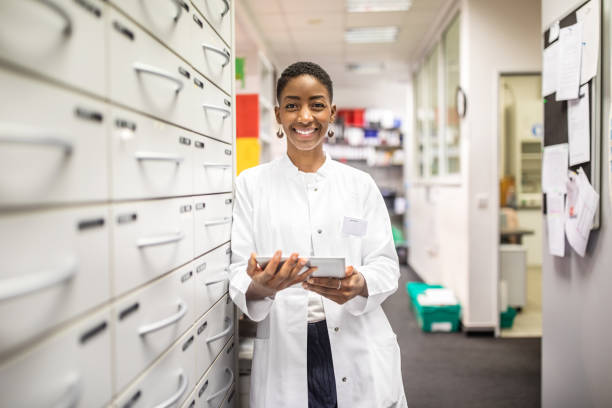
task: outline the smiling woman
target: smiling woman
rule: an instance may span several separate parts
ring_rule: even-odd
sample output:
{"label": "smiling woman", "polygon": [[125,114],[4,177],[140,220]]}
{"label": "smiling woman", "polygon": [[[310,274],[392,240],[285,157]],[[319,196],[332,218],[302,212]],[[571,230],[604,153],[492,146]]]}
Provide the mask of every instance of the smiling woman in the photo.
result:
{"label": "smiling woman", "polygon": [[[397,288],[399,267],[386,206],[377,186],[367,173],[333,161],[324,152],[323,143],[336,114],[336,108],[332,103],[333,91],[331,78],[320,66],[307,62],[298,62],[288,67],[278,79],[276,116],[280,137],[287,136],[287,154],[278,160],[245,170],[236,178],[236,194],[232,230],[232,257],[230,269],[230,296],[245,314],[258,323],[254,352],[250,404],[252,408],[281,408],[406,407],[400,365],[401,357],[396,338],[380,305]],[[303,271],[309,257],[342,257],[347,265],[343,278],[311,277],[316,267]],[[263,267],[257,263],[257,255],[273,258]],[[284,253],[288,260],[280,263]]]}

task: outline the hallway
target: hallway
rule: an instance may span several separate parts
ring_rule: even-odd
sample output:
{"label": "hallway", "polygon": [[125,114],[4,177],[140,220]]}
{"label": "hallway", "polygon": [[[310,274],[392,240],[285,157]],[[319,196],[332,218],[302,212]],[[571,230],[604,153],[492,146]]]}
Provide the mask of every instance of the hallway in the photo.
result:
{"label": "hallway", "polygon": [[540,366],[541,348],[541,338],[524,338],[518,339],[479,337],[468,337],[463,333],[425,333],[421,331],[411,310],[405,286],[408,281],[421,280],[409,267],[403,266],[397,292],[384,302],[383,307],[398,338],[402,355],[402,368],[405,391],[410,408],[442,408],[449,407],[458,408],[467,407],[524,408],[540,406],[540,396],[541,370]]}

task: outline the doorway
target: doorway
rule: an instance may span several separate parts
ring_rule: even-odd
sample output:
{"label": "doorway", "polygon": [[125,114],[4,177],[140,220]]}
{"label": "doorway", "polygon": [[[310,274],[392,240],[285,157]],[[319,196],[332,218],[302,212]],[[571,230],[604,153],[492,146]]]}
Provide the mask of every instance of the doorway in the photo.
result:
{"label": "doorway", "polygon": [[522,73],[520,74],[501,74],[499,80],[499,200],[500,204],[499,213],[500,232],[499,249],[499,283],[500,333],[501,337],[542,337],[542,296],[541,285],[542,263],[542,206],[541,173],[543,134],[543,110],[541,92],[541,73]]}

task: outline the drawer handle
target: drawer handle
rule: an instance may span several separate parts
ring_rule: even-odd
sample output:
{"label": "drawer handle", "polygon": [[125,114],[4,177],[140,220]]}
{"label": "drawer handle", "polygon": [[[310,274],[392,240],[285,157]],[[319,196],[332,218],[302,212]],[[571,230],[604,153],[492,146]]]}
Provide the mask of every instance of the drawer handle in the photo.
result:
{"label": "drawer handle", "polygon": [[216,335],[210,337],[206,339],[206,343],[210,343],[224,337],[228,334],[233,330],[233,324],[232,320],[228,317],[225,317],[225,321],[224,321],[228,326],[226,329]]}
{"label": "drawer handle", "polygon": [[171,2],[175,4],[177,11],[176,9],[176,13],[174,17],[174,21],[178,21],[182,13],[182,1],[180,0],[171,0]]}
{"label": "drawer handle", "polygon": [[62,283],[74,277],[77,271],[77,265],[76,260],[72,259],[63,266],[56,269],[51,269],[16,277],[0,280],[0,301],[4,301],[12,298],[24,296]]}
{"label": "drawer handle", "polygon": [[223,17],[228,13],[230,9],[229,0],[222,0],[225,6],[225,8],[223,12],[221,13],[221,17]]}
{"label": "drawer handle", "polygon": [[205,227],[217,225],[226,224],[231,222],[232,221],[232,217],[225,217],[221,219],[219,219],[211,220],[204,223],[204,225]]}
{"label": "drawer handle", "polygon": [[171,81],[176,83],[177,87],[175,91],[177,93],[181,91],[183,87],[183,82],[180,78],[173,75],[168,72],[152,66],[140,63],[134,63],[133,66],[134,70],[138,73],[145,73],[160,77]]}
{"label": "drawer handle", "polygon": [[160,321],[142,326],[139,329],[139,335],[142,336],[157,331],[175,323],[185,316],[188,310],[187,305],[181,300],[177,301],[179,311],[175,314],[161,320]]}
{"label": "drawer handle", "polygon": [[225,108],[219,106],[204,104],[201,106],[205,109],[216,111],[218,111],[224,113],[223,118],[224,119],[225,119],[231,115],[231,111]]}
{"label": "drawer handle", "polygon": [[203,163],[204,168],[205,167],[209,167],[224,168],[231,168],[232,166],[231,164],[217,163]]}
{"label": "drawer handle", "polygon": [[155,406],[154,408],[168,408],[172,406],[179,401],[182,396],[186,391],[188,387],[188,379],[184,373],[182,369],[179,374],[179,388],[176,393],[166,400]]}
{"label": "drawer handle", "polygon": [[23,144],[36,145],[57,148],[63,151],[65,155],[71,154],[73,150],[73,146],[71,142],[56,136],[40,133],[33,131],[12,129],[9,127],[0,130],[0,143],[11,144]]}
{"label": "drawer handle", "polygon": [[234,375],[233,371],[229,368],[226,367],[225,370],[226,373],[229,373],[230,377],[230,382],[229,380],[228,384],[223,387],[218,391],[211,395],[207,398],[207,402],[209,402],[218,397],[225,394],[233,384],[234,382]]}
{"label": "drawer handle", "polygon": [[[228,281],[228,279],[227,275],[224,276],[216,278],[212,278],[204,283],[206,284],[204,285],[209,286],[220,283],[224,283]],[[227,273],[229,273],[229,268],[225,267],[224,270]]]}
{"label": "drawer handle", "polygon": [[203,49],[212,51],[224,57],[226,61],[222,65],[222,67],[226,67],[229,63],[231,59],[231,57],[230,53],[227,49],[223,49],[219,48],[206,44],[202,44]]}
{"label": "drawer handle", "polygon": [[61,34],[68,36],[72,33],[72,21],[68,13],[61,7],[54,2],[50,0],[37,0],[38,3],[43,5],[47,7],[61,17],[64,21],[64,27]]}
{"label": "drawer handle", "polygon": [[136,152],[135,155],[136,160],[141,161],[168,161],[173,162],[177,164],[181,163],[184,159],[183,157],[177,155],[173,155],[161,153],[151,152]]}
{"label": "drawer handle", "polygon": [[161,245],[178,242],[185,238],[185,234],[181,232],[177,233],[179,234],[158,236],[154,237],[142,238],[137,241],[137,248],[143,248],[153,246]]}

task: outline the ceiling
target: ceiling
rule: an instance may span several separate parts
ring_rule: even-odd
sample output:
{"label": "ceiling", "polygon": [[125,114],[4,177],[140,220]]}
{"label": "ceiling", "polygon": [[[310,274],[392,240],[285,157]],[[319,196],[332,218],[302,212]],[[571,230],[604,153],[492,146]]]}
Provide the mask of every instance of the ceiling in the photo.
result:
{"label": "ceiling", "polygon": [[[370,82],[375,78],[398,81],[406,81],[410,75],[409,66],[411,58],[422,48],[423,42],[441,14],[453,0],[414,0],[412,6],[408,11],[386,12],[346,13],[345,0],[316,0],[300,1],[278,0],[241,0],[263,37],[281,70],[290,63],[300,60],[307,60],[319,63],[329,72],[336,84],[353,85],[364,80]],[[345,44],[344,39],[345,28],[360,27],[376,27],[398,25],[400,29],[397,42],[387,44]],[[350,73],[345,69],[347,63],[384,63],[384,70],[382,74],[373,75]],[[237,30],[237,42],[240,42],[241,31]]]}

